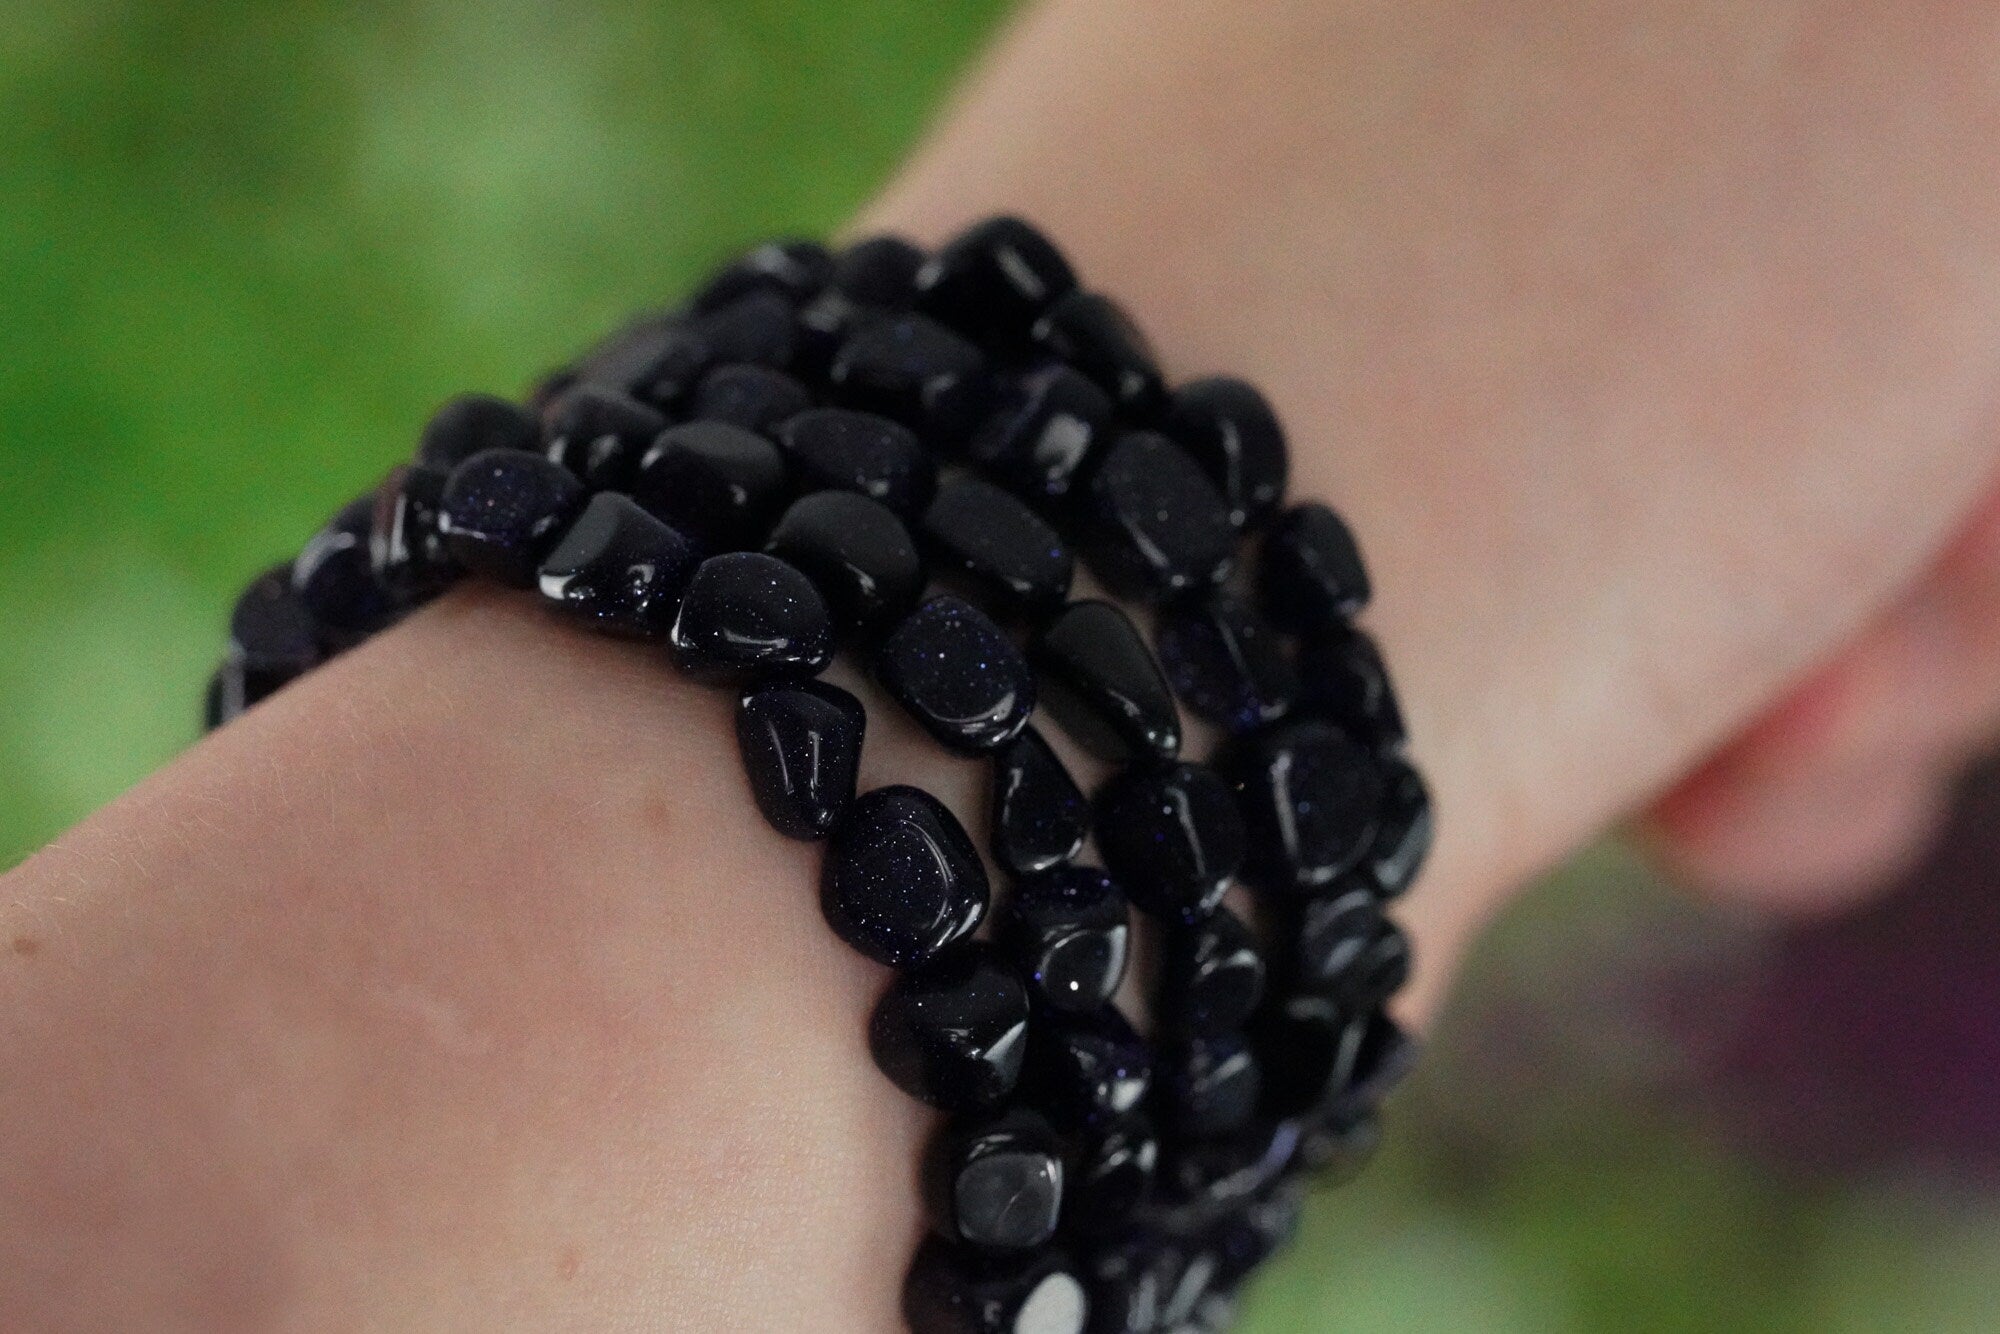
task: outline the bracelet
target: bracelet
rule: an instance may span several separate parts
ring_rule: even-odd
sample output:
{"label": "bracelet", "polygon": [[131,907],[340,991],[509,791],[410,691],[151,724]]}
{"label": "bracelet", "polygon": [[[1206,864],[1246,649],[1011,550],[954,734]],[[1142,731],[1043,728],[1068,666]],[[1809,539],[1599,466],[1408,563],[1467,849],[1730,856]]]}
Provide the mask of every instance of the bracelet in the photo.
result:
{"label": "bracelet", "polygon": [[[903,1091],[947,1113],[923,1172],[932,1229],[906,1279],[903,1310],[917,1334],[1134,1334],[1225,1329],[1239,1285],[1296,1230],[1307,1174],[1350,1174],[1373,1152],[1381,1099],[1409,1069],[1416,1049],[1383,1008],[1410,972],[1409,943],[1384,910],[1414,880],[1432,840],[1431,809],[1379,651],[1353,621],[1371,591],[1352,533],[1324,504],[1285,505],[1288,457],[1280,423],[1256,388],[1224,376],[1168,387],[1141,332],[1031,225],[1005,216],[978,224],[929,257],[898,237],[874,237],[835,253],[809,241],[760,245],[713,275],[682,309],[641,319],[536,387],[525,406],[479,394],[452,399],[424,427],[414,458],[245,591],[232,613],[230,651],[208,686],[207,723],[214,728],[470,575],[525,589],[592,630],[663,645],[681,672],[740,693],[735,723],[751,798],[779,835],[825,843],[819,901],[836,936],[896,972],[869,1023],[874,1061]],[[840,647],[857,651],[883,689],[942,746],[991,764],[988,856],[1012,889],[990,924],[988,863],[953,812],[919,787],[855,788],[866,718],[860,699],[818,676]],[[1143,1037],[1115,1004],[1135,953],[1133,906],[1159,927],[1146,982],[1152,1029]],[[1039,708],[1114,775],[1087,797],[1033,719]],[[1154,643],[1119,604],[1071,594],[1078,553],[1105,589],[1146,607]],[[1183,759],[1182,707],[1222,736],[1209,765]],[[1222,902],[1237,882],[1249,887],[1241,914]]]}

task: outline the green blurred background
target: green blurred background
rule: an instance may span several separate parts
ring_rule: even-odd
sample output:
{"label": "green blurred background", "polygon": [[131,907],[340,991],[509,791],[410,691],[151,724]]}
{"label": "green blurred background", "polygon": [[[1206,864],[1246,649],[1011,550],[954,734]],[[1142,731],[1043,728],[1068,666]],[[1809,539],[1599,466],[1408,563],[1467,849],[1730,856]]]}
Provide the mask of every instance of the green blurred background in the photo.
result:
{"label": "green blurred background", "polygon": [[[529,3],[0,0],[0,609],[0,867],[9,864],[188,744],[232,590],[405,452],[430,405],[463,386],[511,391],[632,309],[679,291],[706,264],[760,234],[833,228],[882,180],[1005,7],[991,0],[859,0],[818,6],[774,0],[600,0],[562,6]],[[1386,1159],[1357,1186],[1317,1198],[1302,1245],[1252,1294],[1250,1331],[1992,1330],[2000,1327],[2000,1236],[1986,1195],[1943,1170],[1782,1168],[1713,1115],[1687,1034],[1630,977],[1725,958],[1753,971],[1769,937],[1682,906],[1614,851],[1587,858],[1519,910],[1485,950],[1424,1078],[1402,1101]]]}

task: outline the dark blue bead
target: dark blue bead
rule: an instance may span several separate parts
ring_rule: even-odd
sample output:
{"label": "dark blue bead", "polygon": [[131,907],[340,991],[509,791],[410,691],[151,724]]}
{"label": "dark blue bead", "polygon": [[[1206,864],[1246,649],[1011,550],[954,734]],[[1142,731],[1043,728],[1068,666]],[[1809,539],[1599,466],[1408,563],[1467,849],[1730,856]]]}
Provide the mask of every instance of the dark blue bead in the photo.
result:
{"label": "dark blue bead", "polygon": [[1353,887],[1337,893],[1310,899],[1299,907],[1291,931],[1290,983],[1293,987],[1325,994],[1357,1011],[1381,1004],[1406,983],[1411,967],[1410,947],[1404,934],[1382,914],[1376,897],[1368,887]]}
{"label": "dark blue bead", "polygon": [[1089,1334],[1158,1334],[1167,1329],[1160,1321],[1179,1274],[1178,1253],[1166,1238],[1136,1230],[1090,1250],[1085,1257],[1084,1272],[1091,1308]]}
{"label": "dark blue bead", "polygon": [[1366,860],[1377,891],[1385,897],[1393,898],[1405,892],[1416,879],[1431,848],[1434,836],[1434,822],[1429,791],[1416,769],[1397,757],[1382,759],[1383,787],[1381,821]]}
{"label": "dark blue bead", "polygon": [[275,667],[253,665],[232,654],[223,661],[210,677],[204,694],[204,728],[212,731],[231,721],[296,678],[300,673]]}
{"label": "dark blue bead", "polygon": [[913,1098],[948,1111],[993,1105],[1013,1091],[1021,1073],[1027,1044],[1030,1009],[1027,995],[1016,975],[985,947],[976,943],[901,974],[878,1002],[870,1022],[870,1050],[881,1071]]}
{"label": "dark blue bead", "polygon": [[291,566],[281,565],[266,571],[246,587],[232,609],[230,621],[230,654],[253,676],[261,673],[288,679],[318,664],[322,656],[319,628],[293,585]]}
{"label": "dark blue bead", "polygon": [[1010,607],[1035,611],[1059,605],[1068,594],[1075,564],[1068,545],[1051,525],[1007,491],[974,476],[961,475],[943,480],[922,519],[921,531],[940,566],[962,574]]}
{"label": "dark blue bead", "polygon": [[447,474],[472,456],[491,449],[538,451],[541,443],[540,430],[534,416],[521,406],[490,395],[470,394],[453,398],[438,408],[422,430],[416,456],[418,462]]}
{"label": "dark blue bead", "polygon": [[1406,743],[1406,727],[1384,663],[1375,642],[1362,631],[1343,624],[1305,638],[1300,653],[1301,708],[1336,725],[1373,748],[1384,751],[1398,750]]}
{"label": "dark blue bead", "polygon": [[737,257],[703,284],[690,301],[690,308],[699,315],[723,308],[753,293],[772,293],[796,303],[805,300],[825,286],[832,276],[835,261],[824,246],[811,240],[788,240],[763,243]]}
{"label": "dark blue bead", "polygon": [[979,339],[1020,344],[1043,312],[1077,286],[1074,272],[1058,250],[1042,233],[1020,218],[1002,216],[983,221],[952,240],[925,263],[917,275],[918,307]]}
{"label": "dark blue bead", "polygon": [[1290,1245],[1297,1234],[1303,1214],[1305,1192],[1302,1184],[1293,1179],[1275,1184],[1269,1191],[1230,1214],[1218,1224],[1209,1242],[1222,1261],[1216,1282],[1223,1289],[1234,1289],[1271,1258]]}
{"label": "dark blue bead", "polygon": [[1251,854],[1244,878],[1257,887],[1276,892],[1307,892],[1329,885],[1361,863],[1381,825],[1382,775],[1372,755],[1334,726],[1311,720],[1296,720],[1237,741],[1223,762],[1234,785],[1249,833]]}
{"label": "dark blue bead", "polygon": [[770,825],[788,837],[809,840],[826,837],[854,798],[866,722],[863,706],[852,694],[825,681],[772,683],[743,694],[736,713],[737,736],[752,795]]}
{"label": "dark blue bead", "polygon": [[775,445],[755,432],[724,422],[692,422],[670,428],[658,437],[642,458],[633,493],[646,508],[712,551],[739,550],[760,545],[783,503],[787,485],[784,459]]}
{"label": "dark blue bead", "polygon": [[447,553],[439,526],[447,474],[427,465],[419,464],[394,468],[376,490],[368,542],[370,564],[375,581],[397,604],[411,606],[441,592],[458,574],[457,566]]}
{"label": "dark blue bead", "polygon": [[1303,1119],[1256,1116],[1235,1132],[1221,1137],[1177,1144],[1171,1154],[1164,1154],[1148,1219],[1151,1225],[1176,1237],[1201,1237],[1213,1231],[1217,1224],[1281,1187],[1291,1174],[1304,1135]]}
{"label": "dark blue bead", "polygon": [[509,449],[493,449],[476,454],[455,467],[445,487],[437,525],[452,558],[465,569],[514,587],[532,587],[539,563],[586,501],[586,489],[570,472],[539,454]]}
{"label": "dark blue bead", "polygon": [[344,649],[387,625],[395,616],[394,603],[374,577],[368,539],[369,519],[356,522],[346,512],[309,540],[291,566],[291,579],[295,595],[316,624],[322,648],[330,652]]}
{"label": "dark blue bead", "polygon": [[970,603],[949,594],[931,598],[906,617],[884,640],[875,659],[875,673],[889,693],[940,743],[963,754],[977,754],[993,750],[1016,737],[1027,724],[1035,702],[1035,681],[1021,652],[997,625]]}
{"label": "dark blue bead", "polygon": [[[655,401],[644,392],[651,367],[667,348],[686,344],[691,338],[684,319],[677,314],[655,312],[634,319],[603,339],[575,361],[564,376],[558,393],[578,385],[605,386],[647,402]],[[703,347],[699,360],[706,365],[707,353]]]}
{"label": "dark blue bead", "polygon": [[870,413],[838,408],[816,408],[796,414],[777,428],[775,436],[804,490],[837,489],[861,493],[904,516],[919,516],[930,502],[936,487],[936,466],[911,431],[895,421]]}
{"label": "dark blue bead", "polygon": [[1063,1226],[1080,1236],[1100,1236],[1123,1228],[1146,1206],[1152,1195],[1160,1161],[1160,1145],[1152,1122],[1141,1111],[1083,1136],[1070,1177],[1069,1197],[1064,1210]]}
{"label": "dark blue bead", "polygon": [[835,257],[831,282],[833,288],[857,304],[884,309],[903,309],[915,300],[917,274],[925,259],[924,252],[906,239],[892,235],[879,235],[854,243]]}
{"label": "dark blue bead", "polygon": [[1204,598],[1177,603],[1163,611],[1158,622],[1159,658],[1179,698],[1197,715],[1233,733],[1246,732],[1279,719],[1288,711],[1298,691],[1298,676],[1275,631],[1245,601],[1222,589]]}
{"label": "dark blue bead", "polygon": [[1249,383],[1230,377],[1211,377],[1187,383],[1175,391],[1158,429],[1181,445],[1216,485],[1228,505],[1233,524],[1241,530],[1260,525],[1282,505],[1289,472],[1287,444],[1281,427],[1265,397]]}
{"label": "dark blue bead", "polygon": [[1053,1009],[1072,1012],[1093,1011],[1111,1002],[1124,978],[1130,953],[1131,934],[1127,901],[1108,876],[1092,867],[1062,867],[1020,880],[999,919],[998,939],[1020,967],[1036,997]]}
{"label": "dark blue bead", "polygon": [[1043,1118],[1023,1108],[978,1114],[949,1123],[935,1137],[925,1158],[924,1187],[934,1226],[947,1238],[993,1252],[1019,1251],[1043,1245],[1055,1235],[1063,1201],[1065,1168],[1060,1141]]}
{"label": "dark blue bead", "polygon": [[1122,610],[1108,603],[1093,600],[1070,603],[1041,629],[1032,643],[1032,657],[1042,676],[1048,707],[1069,734],[1098,757],[1118,764],[1142,756],[1171,760],[1179,751],[1181,734],[1177,710],[1160,667],[1136,626]]}
{"label": "dark blue bead", "polygon": [[1082,1014],[1051,1012],[1039,1019],[1028,1040],[1028,1078],[1032,1103],[1067,1130],[1103,1129],[1139,1110],[1152,1086],[1152,1058],[1147,1043],[1117,1009],[1107,1006]]}
{"label": "dark blue bead", "polygon": [[670,632],[683,594],[699,563],[699,556],[689,539],[621,494],[603,491],[591,499],[541,564],[538,575],[539,592],[557,609],[599,632],[637,639],[659,639]]}
{"label": "dark blue bead", "polygon": [[756,552],[730,552],[702,561],[688,584],[668,638],[677,666],[700,681],[732,684],[813,676],[827,664],[833,653],[832,621],[823,600],[806,576],[779,559]]}
{"label": "dark blue bead", "polygon": [[1219,1035],[1240,1027],[1256,1009],[1265,992],[1267,964],[1250,929],[1234,913],[1220,909],[1198,924],[1180,927],[1168,933],[1163,949],[1160,983],[1155,999],[1163,1024],[1170,1029],[1200,1035]]}
{"label": "dark blue bead", "polygon": [[1262,1077],[1257,1059],[1239,1034],[1181,1039],[1164,1047],[1158,1057],[1160,1093],[1159,1101],[1166,1124],[1182,1139],[1212,1139],[1230,1135],[1247,1126],[1257,1109]]}
{"label": "dark blue bead", "polygon": [[841,631],[875,636],[892,626],[911,610],[925,585],[924,565],[906,528],[892,511],[863,495],[847,491],[819,491],[792,503],[771,533],[766,550],[799,568],[820,589]]}
{"label": "dark blue bead", "polygon": [[975,1250],[934,1238],[923,1244],[907,1277],[903,1297],[903,1315],[912,1334],[1085,1334],[1090,1304],[1081,1281],[1062,1252],[1047,1248],[1021,1258],[989,1257]]}
{"label": "dark blue bead", "polygon": [[1091,527],[1087,553],[1096,572],[1116,591],[1133,597],[1160,600],[1220,583],[1232,571],[1238,538],[1222,496],[1189,456],[1166,436],[1139,430],[1116,438],[1088,483]]}
{"label": "dark blue bead", "polygon": [[1370,581],[1351,530],[1333,510],[1318,502],[1306,502],[1283,512],[1266,540],[1258,579],[1265,612],[1274,624],[1294,633],[1309,634],[1332,631],[1365,606],[1371,595]]}
{"label": "dark blue bead", "polygon": [[847,406],[887,416],[916,430],[934,447],[950,447],[961,441],[993,405],[985,355],[973,344],[939,324],[917,313],[886,315],[872,314],[854,321],[848,338],[834,355],[826,376],[835,396]]}
{"label": "dark blue bead", "polygon": [[[664,410],[678,411],[705,371],[719,362],[738,359],[722,355],[701,331],[681,321],[665,321],[641,330],[632,348],[613,361],[613,371],[606,380],[640,401]],[[738,348],[750,343],[769,351],[762,341],[739,336],[732,344]]]}
{"label": "dark blue bead", "polygon": [[594,490],[624,490],[630,486],[644,452],[667,425],[664,415],[617,389],[602,384],[582,384],[562,392],[544,412],[545,455],[566,467]]}
{"label": "dark blue bead", "polygon": [[[764,290],[750,292],[697,317],[690,323],[700,346],[673,355],[671,368],[683,375],[683,392],[697,381],[699,373],[709,366],[732,363],[754,363],[783,370],[791,366],[798,344],[797,309],[792,301],[775,291]],[[697,364],[696,352],[706,353],[706,359]],[[663,368],[655,367],[657,377]]]}
{"label": "dark blue bead", "polygon": [[1226,782],[1205,766],[1178,763],[1130,769],[1113,778],[1098,794],[1095,828],[1106,864],[1135,904],[1154,914],[1187,924],[1212,914],[1242,864],[1246,849],[1245,826]]}
{"label": "dark blue bead", "polygon": [[696,387],[689,412],[696,419],[726,422],[756,431],[767,431],[810,406],[812,399],[804,385],[786,373],[756,364],[725,364],[707,372]]}
{"label": "dark blue bead", "polygon": [[802,306],[797,315],[797,337],[791,368],[794,374],[816,384],[824,384],[834,360],[853,332],[857,321],[868,314],[849,297],[837,290],[829,289]]}
{"label": "dark blue bead", "polygon": [[990,851],[1001,868],[1016,876],[1032,875],[1068,862],[1078,854],[1089,832],[1089,806],[1081,791],[1048,743],[1032,725],[993,753]]}
{"label": "dark blue bead", "polygon": [[864,955],[894,967],[909,967],[930,959],[977,928],[985,914],[989,893],[986,873],[971,839],[947,807],[920,789],[897,785],[872,790],[855,799],[835,828],[822,870],[821,901],[824,915],[837,935]]}
{"label": "dark blue bead", "polygon": [[1062,504],[1078,491],[1112,424],[1111,398],[1073,368],[1057,363],[1034,369],[1006,387],[999,402],[966,441],[965,455],[1009,488],[1035,503]]}
{"label": "dark blue bead", "polygon": [[1033,325],[1032,336],[1037,345],[1051,355],[1075,367],[1105,391],[1129,420],[1145,420],[1158,411],[1165,399],[1164,382],[1151,346],[1118,303],[1101,294],[1078,290],[1059,298]]}
{"label": "dark blue bead", "polygon": [[1267,1109],[1280,1116],[1308,1115],[1325,1120],[1353,1122],[1370,1113],[1415,1064],[1416,1046],[1380,1009],[1357,1013],[1333,998],[1299,991],[1260,1012],[1251,1027],[1251,1039],[1263,1062]]}

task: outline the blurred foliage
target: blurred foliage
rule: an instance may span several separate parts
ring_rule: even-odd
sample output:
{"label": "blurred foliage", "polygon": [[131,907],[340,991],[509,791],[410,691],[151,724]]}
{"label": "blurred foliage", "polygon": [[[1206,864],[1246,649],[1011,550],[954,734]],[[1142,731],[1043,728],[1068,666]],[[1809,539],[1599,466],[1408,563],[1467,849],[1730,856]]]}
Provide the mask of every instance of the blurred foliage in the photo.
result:
{"label": "blurred foliage", "polygon": [[[700,268],[750,238],[834,227],[883,177],[1001,10],[995,0],[854,0],[831,6],[780,0],[594,0],[590,3],[288,0],[0,0],[0,567],[0,866],[7,865],[186,745],[232,591],[408,450],[414,427],[437,400],[466,385],[512,390],[630,310],[679,291]],[[1975,1207],[1767,1180],[1681,1122],[1620,1107],[1549,1109],[1556,1140],[1467,1147],[1428,1108],[1481,1106],[1478,1084],[1453,1083],[1448,1027],[1439,1068],[1411,1097],[1387,1160],[1353,1189],[1317,1199],[1300,1250],[1252,1295],[1252,1331],[1986,1331],[2000,1278],[1994,1227]],[[1498,966],[1542,967],[1527,929],[1491,949]]]}

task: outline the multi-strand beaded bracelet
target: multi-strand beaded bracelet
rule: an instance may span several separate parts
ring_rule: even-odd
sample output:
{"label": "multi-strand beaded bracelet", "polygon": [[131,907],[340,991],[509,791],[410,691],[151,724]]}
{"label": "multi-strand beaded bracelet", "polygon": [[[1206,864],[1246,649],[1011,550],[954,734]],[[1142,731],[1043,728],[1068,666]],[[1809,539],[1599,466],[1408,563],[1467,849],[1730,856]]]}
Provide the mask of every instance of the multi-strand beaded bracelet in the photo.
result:
{"label": "multi-strand beaded bracelet", "polygon": [[[1414,1048],[1382,1008],[1409,972],[1408,942],[1382,909],[1414,879],[1430,843],[1431,813],[1378,652],[1352,621],[1370,586],[1349,529],[1323,504],[1283,505],[1288,465],[1280,424],[1254,387],[1219,376],[1168,389],[1144,340],[1114,302],[1080,287],[1060,252],[1025,222],[1001,217],[976,226],[932,256],[887,236],[832,253],[812,243],[765,244],[724,268],[682,309],[639,321],[536,389],[526,407],[482,395],[453,399],[426,426],[415,458],[246,591],[233,613],[231,651],[209,687],[208,722],[217,725],[470,574],[525,588],[596,631],[663,644],[683,673],[740,692],[736,726],[751,797],[779,834],[825,843],[820,906],[835,935],[896,972],[869,1026],[876,1063],[903,1091],[947,1112],[925,1172],[933,1229],[906,1279],[904,1312],[918,1334],[1209,1331],[1228,1325],[1237,1286],[1293,1232],[1306,1173],[1353,1169],[1375,1144],[1378,1102],[1409,1066]],[[987,938],[988,872],[974,841],[944,804],[910,785],[855,792],[866,715],[859,699],[818,676],[841,644],[857,649],[884,690],[943,746],[991,763],[989,855],[1010,886]],[[1134,953],[1129,903],[1159,924],[1144,1037],[1114,1004]],[[1030,720],[1039,700],[1073,741],[1117,770],[1089,799]],[[1149,607],[1158,657],[1135,621],[1111,601],[1070,598],[1076,549],[1106,589]],[[1224,735],[1212,766],[1185,761],[1177,701]],[[1243,916],[1222,903],[1238,880],[1249,888]],[[1253,572],[1238,548],[1260,538]],[[1104,869],[1078,862],[1092,842]]]}

